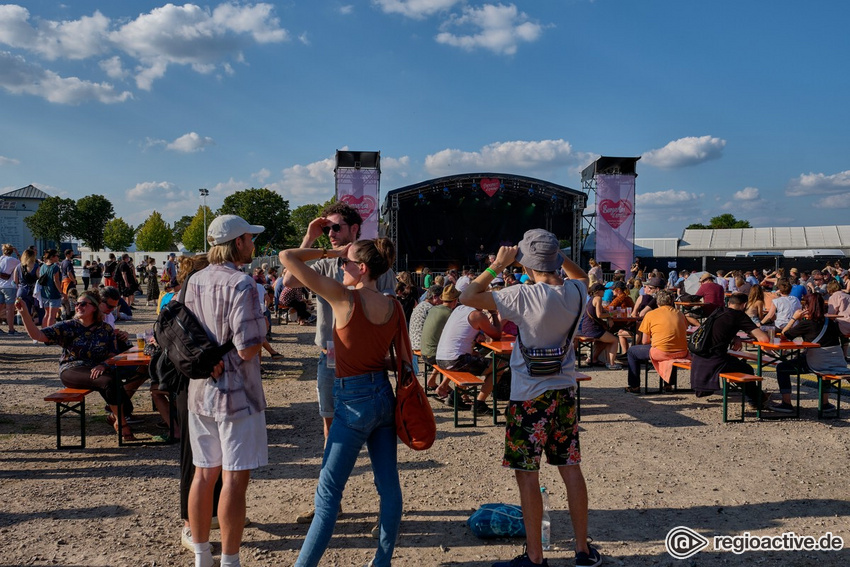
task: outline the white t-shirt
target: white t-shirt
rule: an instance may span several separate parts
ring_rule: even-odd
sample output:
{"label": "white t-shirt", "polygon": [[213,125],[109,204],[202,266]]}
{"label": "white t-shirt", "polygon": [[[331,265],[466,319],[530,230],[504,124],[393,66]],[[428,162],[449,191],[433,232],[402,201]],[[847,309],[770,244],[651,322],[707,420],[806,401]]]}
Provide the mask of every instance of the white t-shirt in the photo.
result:
{"label": "white t-shirt", "polygon": [[548,376],[531,377],[528,372],[518,345],[513,349],[510,362],[512,380],[510,398],[514,401],[525,401],[533,399],[548,391],[576,386],[575,369],[575,356],[571,337],[566,336],[580,317],[587,297],[587,287],[583,282],[576,280],[565,280],[563,287],[541,283],[508,287],[493,294],[500,318],[514,322],[518,326],[523,345],[528,348],[555,348],[567,346],[567,354],[563,362],[561,373]]}
{"label": "white t-shirt", "polygon": [[775,326],[780,329],[785,327],[791,319],[796,311],[802,308],[800,300],[793,296],[779,296],[772,301],[775,308]]}
{"label": "white t-shirt", "polygon": [[469,324],[468,316],[476,310],[471,307],[459,304],[452,312],[443,329],[436,352],[436,360],[449,361],[457,360],[464,354],[471,354],[478,331]]}
{"label": "white t-shirt", "polygon": [[0,279],[0,288],[4,288],[15,289],[17,286],[14,281],[13,272],[21,262],[18,259],[10,255],[2,255],[0,258],[0,273],[9,274],[9,279]]}

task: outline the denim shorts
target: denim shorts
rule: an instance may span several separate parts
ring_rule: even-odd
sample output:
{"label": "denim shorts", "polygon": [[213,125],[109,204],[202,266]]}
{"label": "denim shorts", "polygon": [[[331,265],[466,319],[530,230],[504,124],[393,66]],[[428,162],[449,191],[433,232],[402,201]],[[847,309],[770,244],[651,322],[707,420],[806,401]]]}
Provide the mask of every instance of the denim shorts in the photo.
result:
{"label": "denim shorts", "polygon": [[62,298],[56,299],[50,299],[42,298],[42,307],[58,308],[62,308]]}
{"label": "denim shorts", "polygon": [[3,299],[2,304],[14,304],[16,298],[17,290],[16,288],[0,288],[0,299]]}
{"label": "denim shorts", "polygon": [[581,460],[575,394],[573,387],[557,390],[550,390],[531,400],[525,401],[510,401],[506,413],[506,433],[503,466],[516,470],[531,471],[539,471],[541,456],[545,452],[549,464],[554,466],[577,465]]}

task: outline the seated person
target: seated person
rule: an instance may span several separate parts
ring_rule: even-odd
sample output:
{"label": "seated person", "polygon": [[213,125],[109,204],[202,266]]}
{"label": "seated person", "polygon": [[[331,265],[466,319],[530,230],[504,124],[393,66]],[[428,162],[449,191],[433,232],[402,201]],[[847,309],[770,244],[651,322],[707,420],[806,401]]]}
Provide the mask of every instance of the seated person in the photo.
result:
{"label": "seated person", "polygon": [[685,317],[675,306],[675,298],[672,290],[660,290],[656,295],[658,308],[648,313],[644,318],[639,329],[642,334],[642,344],[632,346],[627,352],[628,366],[628,386],[625,392],[640,393],[640,362],[650,360],[661,378],[670,385],[675,384],[675,369],[672,365],[673,360],[691,358],[687,346],[687,323]]}
{"label": "seated person", "polygon": [[655,297],[658,291],[664,287],[664,282],[660,278],[652,277],[643,285],[644,294],[640,296],[632,311],[632,317],[642,318],[650,311],[658,307]]}
{"label": "seated person", "polygon": [[850,334],[850,295],[841,286],[838,281],[834,280],[828,284],[827,289],[829,293],[828,306],[828,314],[836,315],[835,321],[838,325],[839,331],[845,336]]}
{"label": "seated person", "polygon": [[295,310],[298,318],[298,324],[303,327],[310,322],[311,318],[304,295],[304,287],[295,287],[281,286],[281,291],[278,297],[278,308],[287,310],[291,309]]}
{"label": "seated person", "polygon": [[[707,342],[711,351],[708,356],[702,356],[692,353],[691,381],[696,397],[704,397],[720,389],[719,376],[720,372],[736,372],[752,374],[753,369],[748,362],[728,354],[729,347],[739,351],[743,343],[737,336],[738,331],[744,331],[759,341],[767,341],[768,337],[745,313],[747,298],[743,293],[733,293],[728,299],[728,309],[724,309],[714,320]],[[757,397],[758,388],[755,383],[749,382],[744,384],[744,393],[752,406],[762,406],[769,397],[765,392],[760,401]]]}
{"label": "seated person", "polygon": [[[590,286],[588,293],[591,299],[585,305],[584,313],[579,326],[579,335],[595,339],[591,355],[584,363],[589,365],[600,364],[611,370],[619,370],[623,367],[616,362],[617,346],[617,337],[608,330],[608,326],[605,320],[608,316],[607,310],[602,307],[602,299],[605,289],[602,284],[595,283]],[[608,360],[601,360],[604,355]]]}
{"label": "seated person", "polygon": [[[810,293],[805,296],[803,309],[796,311],[782,331],[786,339],[792,340],[800,336],[804,341],[820,343],[820,348],[808,348],[798,358],[778,363],[776,371],[782,401],[769,407],[775,411],[788,413],[793,412],[791,378],[791,374],[815,372],[822,374],[849,374],[842,345],[846,340],[835,321],[825,316],[826,310],[822,294]],[[836,407],[829,402],[829,386],[826,386],[822,396],[822,411],[830,415],[836,412]]]}
{"label": "seated person", "polygon": [[117,380],[113,374],[114,369],[104,364],[107,359],[120,352],[117,336],[112,328],[103,321],[99,294],[94,291],[86,291],[81,294],[75,306],[75,315],[73,319],[60,322],[42,329],[36,327],[23,301],[17,297],[15,307],[30,338],[43,343],[58,344],[63,348],[59,368],[61,382],[65,387],[90,389],[98,391],[109,406],[113,418],[107,420],[117,432],[121,429],[124,440],[135,440],[124,415],[121,424],[115,419],[118,404],[125,404],[128,400],[125,390],[117,384]]}
{"label": "seated person", "polygon": [[[427,313],[420,336],[420,349],[423,361],[428,365],[433,366],[436,362],[437,349],[441,335],[452,311],[458,304],[459,292],[455,289],[454,285],[450,283],[444,286],[440,296],[441,304],[433,306]],[[440,375],[437,371],[433,370],[427,381],[428,389],[437,389],[437,380]],[[448,401],[448,386],[442,391]],[[467,404],[461,409],[470,409]]]}
{"label": "seated person", "polygon": [[[615,281],[612,287],[613,297],[612,301],[608,305],[609,310],[618,309],[627,309],[630,314],[634,306],[634,302],[628,293],[626,285],[623,281]],[[628,329],[629,323],[618,323],[614,322],[611,327],[612,333],[616,333],[619,338],[620,347],[620,351],[624,357],[628,349],[628,340],[632,338],[632,334]]]}
{"label": "seated person", "polygon": [[799,299],[790,295],[792,284],[786,279],[780,279],[777,283],[777,288],[778,296],[773,299],[772,303],[767,312],[761,321],[762,325],[767,324],[773,321],[777,329],[781,329],[786,326],[795,312],[801,309],[801,303]]}
{"label": "seated person", "polygon": [[751,288],[748,298],[746,313],[757,325],[761,326],[761,321],[764,317],[767,311],[765,307],[765,293],[762,286],[755,286]]}
{"label": "seated person", "polygon": [[[454,308],[445,325],[437,347],[436,364],[446,370],[468,372],[484,379],[472,410],[477,414],[488,414],[492,409],[485,403],[493,388],[493,377],[489,371],[490,363],[486,358],[475,351],[475,346],[482,334],[495,340],[500,340],[502,330],[498,312],[489,313],[461,304]],[[448,395],[451,381],[446,378],[437,389],[438,395]]]}
{"label": "seated person", "polygon": [[725,306],[725,292],[722,286],[714,282],[714,277],[710,272],[706,272],[700,278],[700,286],[695,294],[700,296],[704,305],[701,309],[701,315],[705,317],[709,315],[716,309]]}

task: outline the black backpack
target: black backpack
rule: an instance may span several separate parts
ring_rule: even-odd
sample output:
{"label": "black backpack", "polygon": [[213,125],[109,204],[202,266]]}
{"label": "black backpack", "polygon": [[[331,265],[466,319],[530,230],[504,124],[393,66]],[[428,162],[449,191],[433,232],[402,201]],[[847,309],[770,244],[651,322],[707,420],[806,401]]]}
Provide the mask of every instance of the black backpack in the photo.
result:
{"label": "black backpack", "polygon": [[[178,299],[164,305],[154,325],[154,336],[163,353],[162,359],[167,359],[177,372],[191,379],[203,379],[210,378],[214,368],[221,360],[224,355],[234,347],[232,339],[220,346],[210,339],[206,332],[193,313],[186,308],[184,302],[188,282],[194,271],[185,280]],[[154,366],[161,377],[168,374],[170,370],[165,360],[159,360]]]}
{"label": "black backpack", "polygon": [[701,324],[688,339],[688,349],[692,354],[706,358],[712,356],[715,345],[709,344],[713,326],[719,315],[726,310],[722,307],[717,307],[709,316],[705,318]]}

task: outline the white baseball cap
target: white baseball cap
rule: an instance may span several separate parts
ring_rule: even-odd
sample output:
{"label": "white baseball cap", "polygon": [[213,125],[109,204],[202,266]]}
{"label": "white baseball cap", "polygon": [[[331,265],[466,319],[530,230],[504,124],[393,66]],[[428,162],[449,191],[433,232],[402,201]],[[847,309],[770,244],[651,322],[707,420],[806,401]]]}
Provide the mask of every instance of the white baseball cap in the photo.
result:
{"label": "white baseball cap", "polygon": [[207,238],[208,242],[213,245],[220,245],[235,239],[247,233],[254,234],[262,233],[265,229],[263,226],[250,224],[241,217],[237,215],[222,215],[215,218],[208,227]]}

